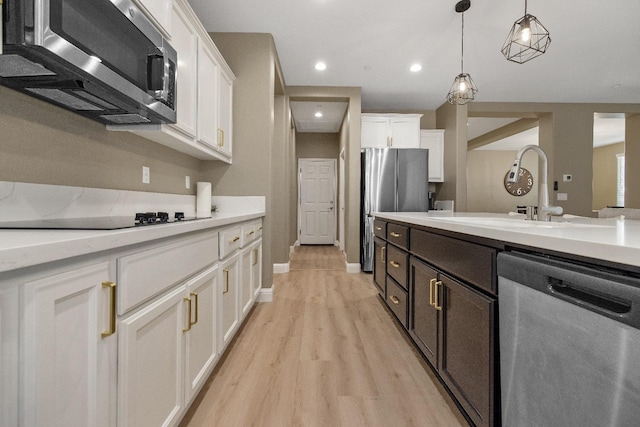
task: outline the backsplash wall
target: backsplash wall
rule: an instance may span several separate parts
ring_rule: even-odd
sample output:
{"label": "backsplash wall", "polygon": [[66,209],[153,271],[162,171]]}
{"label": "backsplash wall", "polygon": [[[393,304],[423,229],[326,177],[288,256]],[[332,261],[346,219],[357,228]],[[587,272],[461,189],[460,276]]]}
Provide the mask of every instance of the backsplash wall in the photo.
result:
{"label": "backsplash wall", "polygon": [[[103,125],[70,112],[4,87],[0,86],[0,181],[5,181],[142,191],[178,194],[196,194],[196,181],[201,180],[201,161],[130,133],[107,131]],[[142,166],[150,167],[150,184],[142,184]],[[187,174],[191,179],[191,190],[184,187]]]}

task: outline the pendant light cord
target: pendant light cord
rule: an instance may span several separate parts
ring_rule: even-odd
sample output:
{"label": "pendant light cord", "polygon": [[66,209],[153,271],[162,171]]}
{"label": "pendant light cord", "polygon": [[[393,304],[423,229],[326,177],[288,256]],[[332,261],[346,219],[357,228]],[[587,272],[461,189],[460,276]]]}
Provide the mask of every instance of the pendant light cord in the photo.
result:
{"label": "pendant light cord", "polygon": [[525,17],[527,14],[527,0],[525,0]]}
{"label": "pendant light cord", "polygon": [[463,64],[464,58],[464,12],[462,12],[462,23],[461,28],[462,26],[461,49],[461,74],[465,73],[464,72]]}

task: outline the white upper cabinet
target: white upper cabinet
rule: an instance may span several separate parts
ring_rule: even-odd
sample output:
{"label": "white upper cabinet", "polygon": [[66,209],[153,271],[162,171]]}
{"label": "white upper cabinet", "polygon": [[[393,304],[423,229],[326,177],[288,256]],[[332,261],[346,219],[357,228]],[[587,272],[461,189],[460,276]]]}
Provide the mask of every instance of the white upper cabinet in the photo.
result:
{"label": "white upper cabinet", "polygon": [[[186,0],[175,0],[171,9],[170,24],[170,43],[178,54],[176,100],[177,120],[175,124],[159,125],[130,125],[106,126],[110,130],[129,131],[177,150],[203,160],[220,160],[230,164],[232,160],[232,96],[234,76],[231,70]],[[146,0],[152,4],[158,0]]]}
{"label": "white upper cabinet", "polygon": [[439,130],[420,130],[420,148],[424,148],[429,149],[429,182],[444,182],[444,130]]}
{"label": "white upper cabinet", "polygon": [[172,8],[173,0],[135,0],[135,1],[145,14],[165,36],[171,39],[171,27]]}
{"label": "white upper cabinet", "polygon": [[397,148],[420,148],[420,122],[421,114],[383,114],[363,113],[361,116],[361,148],[367,148],[371,147],[378,148],[390,147]]}

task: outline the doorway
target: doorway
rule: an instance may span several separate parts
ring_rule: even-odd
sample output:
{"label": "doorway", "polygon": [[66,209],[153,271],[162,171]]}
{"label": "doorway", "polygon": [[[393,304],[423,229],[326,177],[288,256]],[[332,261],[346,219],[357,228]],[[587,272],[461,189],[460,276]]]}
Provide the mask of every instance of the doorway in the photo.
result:
{"label": "doorway", "polygon": [[298,224],[299,241],[301,245],[334,245],[336,240],[335,232],[336,228],[336,211],[335,207],[336,189],[336,159],[299,159],[298,164],[299,181],[298,202],[299,209]]}

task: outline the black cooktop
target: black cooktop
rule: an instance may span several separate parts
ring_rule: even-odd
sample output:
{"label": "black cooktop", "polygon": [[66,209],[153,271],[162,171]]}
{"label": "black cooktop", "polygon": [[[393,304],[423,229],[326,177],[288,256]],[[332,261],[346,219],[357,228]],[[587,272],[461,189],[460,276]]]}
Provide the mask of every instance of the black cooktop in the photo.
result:
{"label": "black cooktop", "polygon": [[167,213],[161,212],[148,212],[144,213],[136,213],[135,217],[129,216],[106,216],[92,217],[70,218],[58,218],[29,220],[7,221],[0,221],[0,229],[64,229],[87,230],[111,230],[138,227],[142,227],[155,226],[165,224],[190,221],[198,219],[194,217],[185,217],[183,213],[177,211],[172,218]]}

